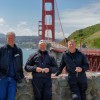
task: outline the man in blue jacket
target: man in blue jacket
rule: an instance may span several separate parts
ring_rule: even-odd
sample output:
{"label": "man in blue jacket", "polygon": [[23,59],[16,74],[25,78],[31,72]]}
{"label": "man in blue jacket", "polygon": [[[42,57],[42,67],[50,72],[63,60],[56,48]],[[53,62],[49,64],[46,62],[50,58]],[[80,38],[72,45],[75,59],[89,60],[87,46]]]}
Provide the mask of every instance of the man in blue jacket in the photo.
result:
{"label": "man in blue jacket", "polygon": [[24,77],[23,72],[23,59],[22,50],[15,45],[15,33],[13,32],[8,32],[6,38],[7,45],[6,43],[6,45],[1,47],[0,50],[0,100],[15,100],[16,92],[16,86],[17,82],[21,82],[21,79]]}
{"label": "man in blue jacket", "polygon": [[45,41],[46,40],[40,40],[39,43],[38,48],[39,46],[39,49],[36,53],[31,55],[28,60],[25,66],[25,70],[29,72],[32,72],[33,80],[32,78],[34,91],[35,96],[35,100],[52,100],[52,85],[51,74],[56,72],[58,67],[57,68],[57,64],[53,56],[48,53],[48,51],[46,51],[46,45],[47,45]]}
{"label": "man in blue jacket", "polygon": [[76,48],[76,44],[74,40],[70,40],[69,42],[68,40],[68,51],[67,51],[63,54],[59,69],[57,73],[56,72],[56,76],[60,74],[65,66],[66,66],[66,67],[68,74],[68,81],[72,94],[72,100],[86,100],[86,95],[85,93],[87,89],[87,78],[85,72],[86,71],[90,68],[89,67],[88,61],[86,57],[86,56],[77,49]]}

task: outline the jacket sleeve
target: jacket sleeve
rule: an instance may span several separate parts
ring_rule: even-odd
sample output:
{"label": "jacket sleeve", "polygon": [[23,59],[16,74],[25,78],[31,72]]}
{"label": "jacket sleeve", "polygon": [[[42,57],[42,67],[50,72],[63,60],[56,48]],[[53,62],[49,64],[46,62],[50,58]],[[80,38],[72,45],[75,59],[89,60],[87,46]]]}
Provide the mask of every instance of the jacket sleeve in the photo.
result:
{"label": "jacket sleeve", "polygon": [[51,55],[50,58],[51,61],[49,62],[51,62],[50,67],[51,68],[49,68],[51,73],[56,73],[58,69],[58,66],[56,61],[54,57]]}
{"label": "jacket sleeve", "polygon": [[[0,48],[0,58],[1,60],[1,46]],[[0,62],[1,62],[2,61],[0,61]]]}
{"label": "jacket sleeve", "polygon": [[4,47],[0,47],[0,59],[2,54],[3,48]]}
{"label": "jacket sleeve", "polygon": [[36,67],[37,67],[34,62],[34,55],[30,55],[25,65],[25,69],[27,72],[31,72],[36,71]]}
{"label": "jacket sleeve", "polygon": [[84,54],[81,55],[83,56],[82,63],[82,67],[83,71],[85,71],[89,70],[89,62],[87,58]]}
{"label": "jacket sleeve", "polygon": [[61,73],[63,69],[66,65],[64,61],[65,61],[64,58],[65,53],[64,55],[63,53],[62,58],[60,64],[60,68],[59,66],[58,70],[55,75],[58,76],[60,73],[61,75]]}
{"label": "jacket sleeve", "polygon": [[23,65],[23,53],[21,49],[20,49],[21,61],[21,67],[22,65],[20,72],[21,76],[20,74],[21,78],[24,78]]}

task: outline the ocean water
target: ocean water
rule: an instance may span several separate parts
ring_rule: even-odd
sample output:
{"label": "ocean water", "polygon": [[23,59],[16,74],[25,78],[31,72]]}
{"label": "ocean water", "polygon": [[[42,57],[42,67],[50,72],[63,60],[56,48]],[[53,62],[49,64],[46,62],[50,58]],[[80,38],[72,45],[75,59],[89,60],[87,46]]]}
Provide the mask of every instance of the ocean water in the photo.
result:
{"label": "ocean water", "polygon": [[30,49],[28,48],[26,49],[22,49],[23,53],[23,64],[24,66],[26,62],[29,57],[29,55],[30,55],[36,52],[38,50],[34,49]]}

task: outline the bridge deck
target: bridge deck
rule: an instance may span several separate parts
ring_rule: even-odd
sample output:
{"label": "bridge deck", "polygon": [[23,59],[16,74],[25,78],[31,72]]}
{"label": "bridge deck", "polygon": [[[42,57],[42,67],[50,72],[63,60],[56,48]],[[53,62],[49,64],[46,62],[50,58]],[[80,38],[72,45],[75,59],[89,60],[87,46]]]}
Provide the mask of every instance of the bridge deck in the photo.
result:
{"label": "bridge deck", "polygon": [[[90,71],[100,71],[100,50],[98,49],[82,49],[82,47],[80,51],[82,51],[87,57],[89,61],[90,69]],[[67,47],[61,45],[55,42],[51,42],[51,46],[52,50],[56,52],[61,53],[67,50]]]}

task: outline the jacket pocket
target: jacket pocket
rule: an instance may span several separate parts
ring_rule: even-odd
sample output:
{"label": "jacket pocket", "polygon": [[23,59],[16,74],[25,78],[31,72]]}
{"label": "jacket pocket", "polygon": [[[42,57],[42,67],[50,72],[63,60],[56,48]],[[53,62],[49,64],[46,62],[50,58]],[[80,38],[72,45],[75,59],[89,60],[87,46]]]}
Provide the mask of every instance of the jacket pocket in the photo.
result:
{"label": "jacket pocket", "polygon": [[16,70],[20,70],[22,66],[22,61],[20,55],[16,55],[14,59],[14,65],[16,69]]}

